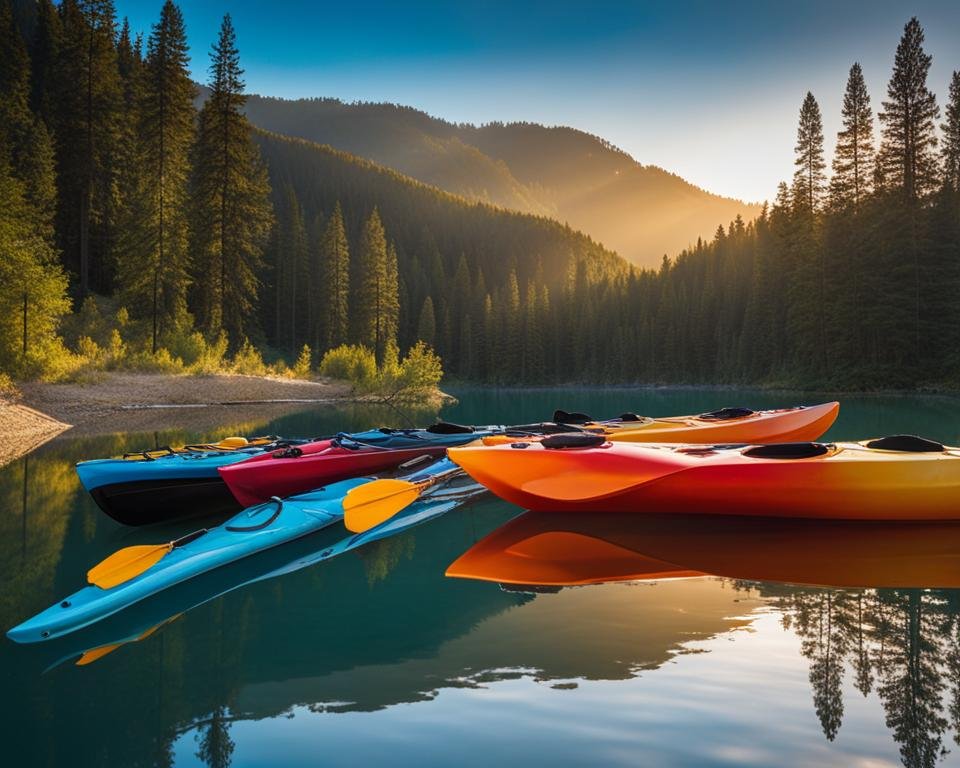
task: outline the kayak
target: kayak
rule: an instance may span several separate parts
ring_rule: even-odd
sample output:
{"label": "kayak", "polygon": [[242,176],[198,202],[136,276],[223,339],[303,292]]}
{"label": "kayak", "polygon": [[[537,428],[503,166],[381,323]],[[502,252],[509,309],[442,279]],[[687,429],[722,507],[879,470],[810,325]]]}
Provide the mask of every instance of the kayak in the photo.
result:
{"label": "kayak", "polygon": [[[340,526],[345,534],[343,500],[350,490],[372,482],[375,478],[363,477],[343,481],[303,494],[284,499],[277,498],[244,510],[220,526],[193,532],[172,543],[172,547],[161,559],[138,575],[109,588],[103,588],[91,584],[7,632],[8,637],[18,643],[33,643],[49,640],[84,628],[189,579],[332,526]],[[464,474],[448,460],[443,459],[420,471],[403,476],[410,482],[434,481],[439,487]],[[386,520],[382,525],[387,532],[397,521]]]}
{"label": "kayak", "polygon": [[655,443],[761,443],[817,440],[833,425],[839,412],[839,402],[831,402],[818,405],[756,411],[745,408],[724,408],[700,415],[653,418],[627,413],[615,419],[596,421],[585,414],[555,411],[554,422],[573,425],[604,434],[612,441]]}
{"label": "kayak", "polygon": [[447,569],[446,576],[512,584],[558,587],[627,580],[652,580],[710,575],[749,581],[765,581],[845,588],[960,588],[960,522],[879,522],[667,515],[624,516],[613,512],[588,515],[526,513],[516,517],[472,546]]}
{"label": "kayak", "polygon": [[266,549],[228,565],[189,579],[130,606],[106,618],[49,644],[52,659],[48,669],[73,659],[80,667],[92,663],[125,645],[143,640],[188,611],[235,590],[311,567],[376,541],[400,534],[458,508],[487,491],[461,472],[444,483],[429,489],[415,502],[387,521],[363,533],[350,533],[332,526],[283,545]]}
{"label": "kayak", "polygon": [[539,442],[520,441],[505,445],[452,448],[448,455],[474,478],[502,498],[534,511],[605,512],[656,512],[848,519],[911,520],[960,519],[960,450],[918,437],[901,435],[856,443],[791,443],[767,445],[646,445],[609,442],[603,436],[580,433],[551,436]]}
{"label": "kayak", "polygon": [[425,429],[378,429],[349,434],[342,433],[331,439],[317,441],[248,458],[244,461],[221,466],[218,471],[224,482],[238,502],[245,506],[261,503],[272,496],[286,496],[300,493],[327,483],[357,475],[387,471],[418,460],[442,456],[447,448],[464,444],[503,431],[503,427],[469,427],[439,422]]}
{"label": "kayak", "polygon": [[218,467],[244,460],[257,454],[306,441],[290,440],[275,437],[253,438],[231,437],[217,443],[191,446],[175,449],[168,447],[126,454],[120,458],[102,459],[79,462],[76,467],[80,482],[107,515],[123,525],[146,525],[196,513],[213,514],[237,511],[240,507],[224,485],[217,472]]}

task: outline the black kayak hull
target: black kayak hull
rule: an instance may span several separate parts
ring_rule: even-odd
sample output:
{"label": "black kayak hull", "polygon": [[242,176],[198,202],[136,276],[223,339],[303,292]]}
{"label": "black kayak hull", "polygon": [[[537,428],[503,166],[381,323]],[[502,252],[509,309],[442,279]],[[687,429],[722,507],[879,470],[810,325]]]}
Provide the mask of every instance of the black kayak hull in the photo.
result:
{"label": "black kayak hull", "polygon": [[142,526],[168,522],[191,517],[208,517],[234,514],[242,509],[221,478],[211,478],[152,479],[103,485],[92,490],[91,495],[102,511],[118,523],[128,526]]}

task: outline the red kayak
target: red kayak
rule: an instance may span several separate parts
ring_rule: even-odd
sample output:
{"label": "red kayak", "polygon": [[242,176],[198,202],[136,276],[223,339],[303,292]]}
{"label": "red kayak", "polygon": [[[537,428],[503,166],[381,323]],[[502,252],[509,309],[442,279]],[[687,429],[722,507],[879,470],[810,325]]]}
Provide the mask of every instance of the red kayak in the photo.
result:
{"label": "red kayak", "polygon": [[341,434],[335,437],[253,456],[249,459],[219,468],[220,474],[234,497],[244,506],[259,504],[273,497],[284,497],[313,490],[332,482],[391,470],[420,459],[442,456],[448,447],[461,445],[491,434],[500,428],[475,428],[456,425],[439,424],[427,429],[409,429],[403,430],[383,429],[351,434]]}

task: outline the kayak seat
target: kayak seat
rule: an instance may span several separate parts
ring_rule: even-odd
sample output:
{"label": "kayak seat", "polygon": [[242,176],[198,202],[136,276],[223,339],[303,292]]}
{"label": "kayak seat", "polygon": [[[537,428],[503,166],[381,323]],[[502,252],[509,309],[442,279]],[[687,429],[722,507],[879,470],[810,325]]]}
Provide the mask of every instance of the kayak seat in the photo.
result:
{"label": "kayak seat", "polygon": [[876,439],[866,443],[866,447],[872,449],[905,452],[944,452],[945,446],[941,443],[914,435],[904,435],[900,434]]}
{"label": "kayak seat", "polygon": [[447,435],[458,434],[468,434],[475,431],[473,427],[460,425],[446,422],[438,422],[426,428],[426,431],[433,434]]}
{"label": "kayak seat", "polygon": [[303,451],[297,447],[286,447],[276,451],[272,454],[274,458],[284,459],[287,458],[297,458],[303,455]]}
{"label": "kayak seat", "polygon": [[553,415],[553,421],[559,424],[583,424],[594,421],[592,417],[584,413],[576,412],[569,413],[562,410],[556,410]]}
{"label": "kayak seat", "polygon": [[742,455],[754,458],[777,459],[801,459],[817,457],[828,453],[829,448],[826,444],[813,442],[802,442],[800,443],[785,443],[755,446],[744,451]]}
{"label": "kayak seat", "polygon": [[578,427],[567,424],[559,424],[552,422],[544,422],[540,423],[509,426],[504,432],[507,436],[514,437],[518,437],[536,435],[544,435],[564,433],[569,433],[575,431],[581,431]]}
{"label": "kayak seat", "polygon": [[584,432],[549,435],[540,442],[545,448],[552,449],[578,448],[595,447],[601,445],[606,442],[605,436]]}
{"label": "kayak seat", "polygon": [[701,414],[697,418],[701,420],[712,421],[719,421],[746,417],[754,414],[757,412],[749,408],[732,407],[728,407]]}

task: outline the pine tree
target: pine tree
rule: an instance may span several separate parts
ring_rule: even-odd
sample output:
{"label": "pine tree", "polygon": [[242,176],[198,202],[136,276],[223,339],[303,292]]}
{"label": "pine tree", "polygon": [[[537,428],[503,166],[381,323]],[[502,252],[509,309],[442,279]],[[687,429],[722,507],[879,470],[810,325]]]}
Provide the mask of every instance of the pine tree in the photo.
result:
{"label": "pine tree", "polygon": [[886,183],[903,194],[906,200],[913,201],[921,198],[934,189],[936,181],[936,120],[939,114],[935,96],[927,87],[927,78],[932,59],[923,49],[924,33],[915,16],[906,25],[896,52],[893,72],[888,87],[888,97],[879,116],[884,130],[879,161],[883,164]]}
{"label": "pine tree", "polygon": [[433,302],[431,297],[428,295],[423,303],[419,318],[416,339],[433,346],[436,332],[436,326]]}
{"label": "pine tree", "polygon": [[29,106],[30,86],[30,64],[25,44],[15,22],[11,2],[4,0],[0,4],[0,142],[5,143],[11,155],[12,170],[22,180],[18,173],[33,121]]}
{"label": "pine tree", "polygon": [[323,233],[322,246],[322,262],[323,268],[321,284],[323,295],[321,303],[324,340],[327,349],[347,343],[349,333],[350,253],[341,206],[338,201]]}
{"label": "pine tree", "polygon": [[356,266],[354,291],[351,300],[355,322],[355,338],[357,342],[374,350],[378,365],[382,364],[388,343],[396,341],[396,318],[397,292],[395,254],[391,257],[382,223],[376,207],[364,225],[359,246]]}
{"label": "pine tree", "polygon": [[8,150],[0,146],[0,278],[0,370],[14,375],[27,376],[42,373],[46,358],[60,344],[56,332],[60,319],[70,308],[66,296],[66,279],[55,261],[54,252],[36,231],[32,224],[36,217],[25,194],[24,184],[11,173]]}
{"label": "pine tree", "polygon": [[[157,352],[161,336],[166,332],[187,324],[187,291],[189,276],[186,230],[187,181],[195,111],[193,105],[194,90],[187,67],[189,62],[186,32],[181,11],[171,0],[166,0],[158,22],[152,28],[142,69],[142,79],[136,113],[139,122],[138,146],[134,159],[141,173],[137,192],[143,203],[136,207],[137,219],[127,218],[125,224],[139,233],[132,248],[124,249],[119,267],[122,291],[129,307],[150,318],[152,351]],[[132,87],[133,69],[137,67],[136,56],[130,43],[126,22],[121,35],[120,62],[126,90]]]}
{"label": "pine tree", "polygon": [[820,109],[812,93],[808,92],[801,107],[797,139],[795,164],[797,169],[794,175],[794,200],[799,212],[809,217],[815,214],[819,208],[825,181],[824,171],[826,166],[823,155],[823,133]]}
{"label": "pine tree", "polygon": [[258,151],[252,141],[250,126],[243,112],[245,97],[236,39],[230,16],[226,14],[211,56],[211,95],[200,112],[194,149],[190,209],[190,251],[196,285],[194,305],[201,327],[212,336],[224,329],[235,347],[256,331],[256,310],[258,299],[258,273],[272,222],[269,181]]}
{"label": "pine tree", "polygon": [[852,206],[854,212],[858,211],[865,197],[870,191],[870,184],[873,174],[872,168],[874,151],[873,142],[873,120],[869,97],[860,64],[855,62],[850,70],[843,101],[842,114],[842,130],[838,133],[833,165],[833,176],[831,180],[831,198],[835,207]]}
{"label": "pine tree", "polygon": [[953,71],[949,91],[949,99],[946,111],[946,120],[942,125],[943,144],[941,148],[941,154],[943,165],[943,185],[950,188],[955,192],[960,192],[960,71]]}
{"label": "pine tree", "polygon": [[60,18],[53,0],[37,0],[37,20],[33,38],[30,48],[31,68],[31,80],[30,103],[31,110],[41,118],[49,128],[55,117],[53,102],[56,98],[57,68],[62,35]]}
{"label": "pine tree", "polygon": [[117,138],[120,89],[115,47],[115,13],[112,0],[63,0],[60,9],[62,24],[55,126],[59,175],[59,232],[65,259],[78,273],[80,298],[85,297],[90,289],[106,290],[110,287],[112,266],[114,165],[112,161]]}
{"label": "pine tree", "polygon": [[53,142],[42,119],[36,116],[21,147],[19,166],[19,175],[24,184],[24,194],[32,219],[34,230],[50,248],[55,246],[55,232],[54,223],[57,199],[55,157]]}

